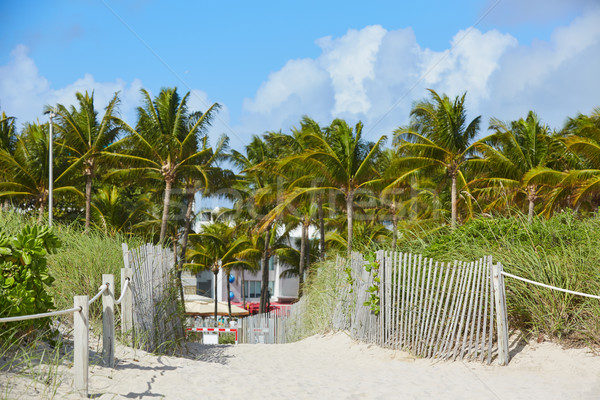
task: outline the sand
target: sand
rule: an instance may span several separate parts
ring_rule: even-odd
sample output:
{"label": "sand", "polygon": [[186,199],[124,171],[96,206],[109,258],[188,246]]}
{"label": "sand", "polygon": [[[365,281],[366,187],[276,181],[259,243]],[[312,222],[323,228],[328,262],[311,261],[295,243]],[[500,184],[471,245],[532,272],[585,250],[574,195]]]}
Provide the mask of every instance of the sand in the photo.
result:
{"label": "sand", "polygon": [[[355,342],[343,333],[315,336],[296,343],[281,345],[190,345],[191,354],[187,357],[156,356],[124,347],[117,348],[117,368],[111,369],[96,365],[90,368],[89,387],[90,397],[97,399],[348,399],[600,399],[600,358],[586,349],[564,349],[550,342],[536,343],[513,347],[511,362],[507,367],[489,366],[474,362],[443,362],[425,359],[417,359],[404,352],[387,350]],[[25,379],[5,374],[0,377],[1,398],[48,398],[54,391],[57,399],[79,399],[72,389],[72,369],[65,365],[61,373],[62,385],[52,388],[43,388],[44,384],[32,385]]]}

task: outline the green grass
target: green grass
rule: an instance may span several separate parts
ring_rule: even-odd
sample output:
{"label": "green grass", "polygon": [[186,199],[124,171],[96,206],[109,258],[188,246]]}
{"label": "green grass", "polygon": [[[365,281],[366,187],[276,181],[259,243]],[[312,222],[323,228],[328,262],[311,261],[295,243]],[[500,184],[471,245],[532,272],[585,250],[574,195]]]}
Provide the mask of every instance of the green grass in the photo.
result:
{"label": "green grass", "polygon": [[[54,231],[61,241],[62,245],[56,254],[48,255],[48,267],[50,275],[56,279],[48,289],[49,294],[54,297],[55,310],[73,308],[73,296],[82,295],[94,296],[102,282],[102,274],[113,274],[115,278],[116,296],[120,295],[120,271],[123,266],[121,244],[127,241],[131,249],[142,243],[141,239],[133,239],[119,235],[109,236],[93,229],[85,234],[80,224],[67,225],[58,223],[54,225]],[[10,376],[17,380],[24,378],[39,391],[41,398],[52,398],[62,378],[58,375],[59,365],[72,362],[72,353],[65,353],[63,339],[56,331],[46,332],[25,332],[16,330],[13,334],[5,331],[0,340],[0,373],[5,372],[2,383],[6,385],[0,393],[0,398],[15,398],[19,393],[10,392],[11,383],[5,380]],[[18,213],[5,211],[0,213],[0,231],[10,236],[20,232],[23,226],[35,224],[36,220]],[[101,336],[101,300],[99,299],[90,306],[90,325],[92,329],[91,337]],[[67,335],[72,325],[72,315],[55,318],[54,325],[62,324],[62,332]],[[9,325],[4,324],[0,329],[11,329]],[[118,306],[115,322],[119,323]]]}
{"label": "green grass", "polygon": [[[73,307],[73,297],[77,295],[88,295],[90,298],[96,294],[102,283],[102,274],[113,274],[115,279],[116,294],[120,296],[120,271],[123,266],[121,244],[128,241],[131,248],[141,244],[141,240],[128,238],[122,235],[108,236],[101,232],[93,229],[84,234],[83,229],[79,224],[66,225],[58,223],[53,226],[54,233],[60,238],[62,244],[57,253],[48,256],[48,266],[50,274],[56,279],[48,290],[54,299],[55,308],[59,310]],[[25,224],[36,224],[35,220],[21,214],[13,212],[1,212],[0,217],[0,230],[9,235],[17,234]],[[97,300],[90,307],[90,318],[93,328],[98,328],[101,324],[101,301]]]}

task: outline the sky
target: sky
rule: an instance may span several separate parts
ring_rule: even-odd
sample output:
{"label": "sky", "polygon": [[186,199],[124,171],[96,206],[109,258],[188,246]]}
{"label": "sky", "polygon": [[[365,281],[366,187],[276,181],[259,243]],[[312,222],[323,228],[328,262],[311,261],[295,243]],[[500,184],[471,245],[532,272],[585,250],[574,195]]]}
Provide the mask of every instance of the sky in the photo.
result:
{"label": "sky", "polygon": [[452,97],[466,93],[469,119],[482,115],[481,135],[486,133],[490,116],[509,122],[525,116],[531,109],[553,129],[560,129],[567,117],[589,113],[600,104],[600,0],[472,0],[409,2],[375,0],[368,4],[363,1],[230,1],[226,2],[127,0],[58,0],[41,2],[0,0],[0,110],[17,118],[18,123],[48,120],[43,111],[44,105],[73,104],[76,91],[94,91],[96,107],[100,114],[116,90],[120,92],[120,116],[134,126],[141,87],[156,95],[162,87],[176,86],[181,94],[191,92],[190,109],[203,111],[216,101],[223,106],[210,132],[212,141],[225,132],[230,138],[231,146],[241,151],[253,135],[271,131],[289,132],[305,114],[325,126],[338,116],[353,124],[362,120],[367,140],[377,140],[382,134],[391,138],[394,129],[408,123],[412,104],[427,97],[429,88]]}

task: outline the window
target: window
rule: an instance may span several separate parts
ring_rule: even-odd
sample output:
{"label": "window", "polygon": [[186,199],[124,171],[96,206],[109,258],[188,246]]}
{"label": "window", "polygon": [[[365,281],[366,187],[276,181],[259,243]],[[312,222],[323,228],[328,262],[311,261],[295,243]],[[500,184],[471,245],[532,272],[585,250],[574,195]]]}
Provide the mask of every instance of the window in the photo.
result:
{"label": "window", "polygon": [[[256,299],[260,298],[261,292],[261,281],[245,281],[245,294],[246,298],[252,299]],[[275,295],[274,294],[274,281],[269,281],[268,286],[271,296]]]}
{"label": "window", "polygon": [[[275,270],[275,264],[274,266],[275,261],[275,257],[270,257],[268,261],[269,270],[271,271]],[[262,260],[259,260],[259,266],[262,270]]]}
{"label": "window", "polygon": [[209,281],[197,281],[196,292],[197,295],[199,295],[207,297],[212,297],[211,288],[211,282]]}

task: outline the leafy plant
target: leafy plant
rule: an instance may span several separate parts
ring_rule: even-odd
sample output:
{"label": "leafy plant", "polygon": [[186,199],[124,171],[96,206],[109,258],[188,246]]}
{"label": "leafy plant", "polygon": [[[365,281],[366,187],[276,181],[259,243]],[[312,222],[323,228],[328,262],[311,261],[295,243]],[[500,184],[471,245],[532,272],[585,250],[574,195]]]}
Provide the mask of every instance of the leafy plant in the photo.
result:
{"label": "leafy plant", "polygon": [[381,281],[379,274],[379,270],[380,266],[373,252],[368,252],[364,257],[365,262],[366,260],[365,270],[371,274],[373,278],[373,284],[367,289],[367,293],[369,293],[369,299],[363,303],[364,306],[368,306],[375,315],[378,315],[380,312],[380,308],[379,285]]}
{"label": "leafy plant", "polygon": [[[53,277],[49,274],[46,256],[55,253],[60,244],[58,237],[47,227],[25,226],[20,233],[11,238],[0,233],[0,269],[2,273],[0,277],[0,317],[26,315],[46,312],[54,307],[53,297],[48,294],[47,289],[54,281]],[[36,326],[41,327],[46,327],[50,324],[48,318],[16,323],[26,327]]]}

